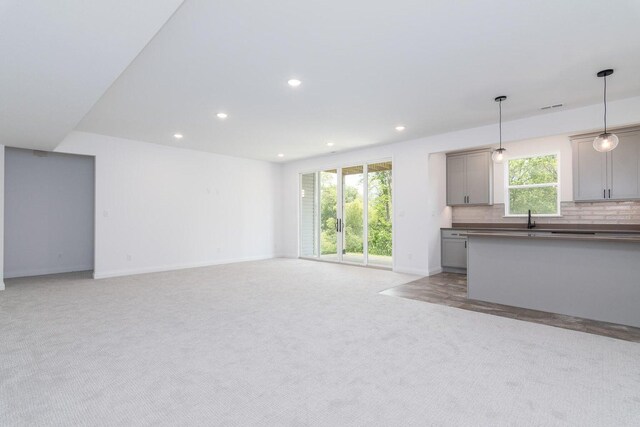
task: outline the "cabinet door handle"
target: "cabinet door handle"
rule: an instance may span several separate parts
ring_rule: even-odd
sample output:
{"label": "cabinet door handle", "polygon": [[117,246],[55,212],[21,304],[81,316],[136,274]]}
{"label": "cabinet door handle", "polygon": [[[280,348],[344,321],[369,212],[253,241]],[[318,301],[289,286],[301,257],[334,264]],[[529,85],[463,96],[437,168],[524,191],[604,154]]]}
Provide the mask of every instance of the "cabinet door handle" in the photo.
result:
{"label": "cabinet door handle", "polygon": [[606,198],[606,190],[607,189],[603,190],[603,198]]}
{"label": "cabinet door handle", "polygon": [[464,245],[465,243],[465,250],[467,247],[467,242],[466,239]]}
{"label": "cabinet door handle", "polygon": [[609,200],[611,197],[611,191],[609,188],[608,193]]}

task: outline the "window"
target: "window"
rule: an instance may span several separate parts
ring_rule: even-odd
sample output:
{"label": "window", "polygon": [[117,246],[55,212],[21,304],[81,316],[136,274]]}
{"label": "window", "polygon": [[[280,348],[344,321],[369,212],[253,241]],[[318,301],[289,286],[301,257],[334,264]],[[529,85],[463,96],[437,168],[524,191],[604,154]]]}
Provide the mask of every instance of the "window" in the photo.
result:
{"label": "window", "polygon": [[522,216],[527,215],[529,210],[535,215],[560,215],[558,159],[557,154],[511,159],[507,161],[506,168],[507,193],[505,199],[506,216]]}

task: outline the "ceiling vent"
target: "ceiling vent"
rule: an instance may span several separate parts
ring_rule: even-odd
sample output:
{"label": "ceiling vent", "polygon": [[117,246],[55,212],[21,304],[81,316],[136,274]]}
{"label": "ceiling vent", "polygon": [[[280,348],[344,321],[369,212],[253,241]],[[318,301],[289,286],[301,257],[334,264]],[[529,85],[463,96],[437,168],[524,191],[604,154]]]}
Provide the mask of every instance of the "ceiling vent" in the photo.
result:
{"label": "ceiling vent", "polygon": [[560,104],[556,104],[542,107],[539,109],[544,110],[548,110],[558,108],[563,106],[563,104],[561,102]]}

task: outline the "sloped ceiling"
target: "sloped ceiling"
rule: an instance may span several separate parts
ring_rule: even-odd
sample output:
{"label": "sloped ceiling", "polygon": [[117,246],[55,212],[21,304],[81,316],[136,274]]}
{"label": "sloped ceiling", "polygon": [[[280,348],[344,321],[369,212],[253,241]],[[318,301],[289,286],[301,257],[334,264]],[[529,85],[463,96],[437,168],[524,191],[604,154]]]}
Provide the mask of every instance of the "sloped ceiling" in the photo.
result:
{"label": "sloped ceiling", "polygon": [[[618,0],[611,2],[577,0],[461,1],[282,0],[270,1],[240,0],[227,1],[177,0],[54,1],[34,0],[0,2],[0,92],[0,144],[48,149],[54,147],[71,129],[256,159],[284,161],[376,144],[406,140],[496,122],[498,109],[492,98],[503,94],[509,97],[504,106],[504,120],[549,113],[542,106],[563,103],[566,109],[602,102],[602,82],[594,73],[609,66],[617,71],[609,80],[610,100],[640,95],[640,1]],[[292,76],[303,81],[296,90],[285,83]],[[217,112],[229,113],[226,120],[216,118]],[[176,132],[185,135],[180,141],[172,137]],[[400,124],[407,126],[402,133],[394,129]]]}
{"label": "sloped ceiling", "polygon": [[98,1],[76,0],[61,1],[45,0],[1,0],[0,6],[0,145],[49,150],[54,148],[76,125],[165,23],[181,4],[183,0],[120,0]]}
{"label": "sloped ceiling", "polygon": [[[611,100],[640,94],[640,1],[618,0],[611,2],[575,0],[461,1],[439,0],[398,0],[394,1],[346,0],[208,1],[188,0],[83,120],[79,130],[258,159],[282,161],[374,144],[387,143],[492,123],[497,121],[497,106],[492,98],[503,94],[510,97],[504,104],[505,120],[540,114],[543,106],[560,103],[570,108],[601,102],[603,82],[594,75],[604,67],[617,69],[609,81]],[[285,83],[292,77],[300,78],[302,85],[294,90]],[[223,122],[214,115],[221,110],[229,115]],[[407,125],[404,133],[394,130],[397,124]],[[185,135],[179,142],[172,137],[175,132]]]}

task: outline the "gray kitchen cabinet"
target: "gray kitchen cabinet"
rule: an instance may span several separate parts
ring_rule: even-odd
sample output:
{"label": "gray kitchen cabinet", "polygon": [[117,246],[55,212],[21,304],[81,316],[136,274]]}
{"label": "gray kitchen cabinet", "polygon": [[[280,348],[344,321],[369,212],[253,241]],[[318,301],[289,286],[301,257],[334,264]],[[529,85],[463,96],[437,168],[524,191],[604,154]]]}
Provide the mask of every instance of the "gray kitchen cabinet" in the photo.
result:
{"label": "gray kitchen cabinet", "polygon": [[607,187],[607,157],[605,153],[600,153],[593,148],[593,138],[586,140],[574,141],[573,144],[574,201],[580,201],[603,200],[606,196],[605,191]]}
{"label": "gray kitchen cabinet", "polygon": [[465,273],[467,268],[467,239],[464,235],[466,230],[442,230],[441,235],[441,264],[444,272],[452,272]]}
{"label": "gray kitchen cabinet", "polygon": [[468,205],[488,205],[492,203],[492,189],[493,167],[491,159],[491,152],[487,150],[470,152],[456,153],[447,155],[447,205],[451,206]]}
{"label": "gray kitchen cabinet", "polygon": [[640,130],[630,133],[622,133],[618,135],[619,139],[619,146],[608,154],[609,161],[608,174],[609,189],[611,190],[610,198],[618,200],[625,199],[636,199],[640,198]]}
{"label": "gray kitchen cabinet", "polygon": [[571,138],[573,146],[573,188],[575,201],[593,201],[626,200],[640,199],[640,128],[635,127],[612,131],[619,137],[619,145],[609,153],[599,153],[593,147],[592,142],[597,134],[580,135]]}
{"label": "gray kitchen cabinet", "polygon": [[466,156],[449,156],[447,159],[447,205],[462,205],[466,203],[466,169],[465,171],[466,160]]}

